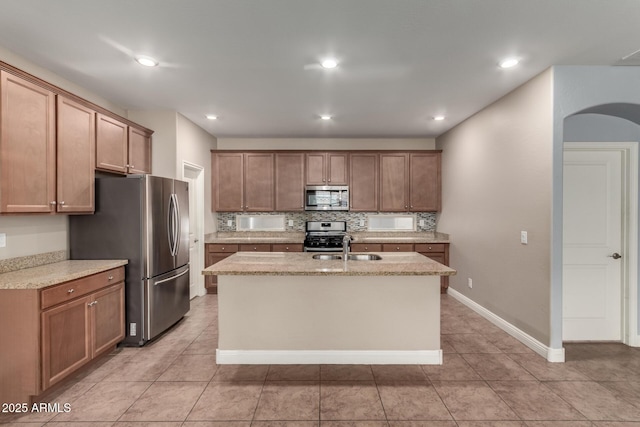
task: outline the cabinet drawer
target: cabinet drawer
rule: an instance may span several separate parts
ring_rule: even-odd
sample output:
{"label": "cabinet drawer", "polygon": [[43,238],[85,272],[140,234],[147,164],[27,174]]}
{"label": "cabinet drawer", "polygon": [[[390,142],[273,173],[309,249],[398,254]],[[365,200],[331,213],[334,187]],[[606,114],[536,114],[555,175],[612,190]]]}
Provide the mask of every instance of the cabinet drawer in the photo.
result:
{"label": "cabinet drawer", "polygon": [[228,244],[230,245],[222,244],[207,244],[207,252],[226,252],[230,253],[239,251],[238,250],[238,245],[236,244]]}
{"label": "cabinet drawer", "polygon": [[415,244],[415,251],[423,253],[424,252],[444,252],[445,250],[445,244],[430,244],[426,243],[428,244]]}
{"label": "cabinet drawer", "polygon": [[371,244],[365,243],[353,243],[350,245],[352,253],[353,252],[378,252],[382,251],[382,244],[375,243]]}
{"label": "cabinet drawer", "polygon": [[447,265],[444,254],[440,253],[429,253],[421,252],[420,254],[433,260],[444,265]]}
{"label": "cabinet drawer", "polygon": [[414,250],[414,246],[413,244],[401,243],[396,244],[392,243],[387,243],[389,244],[383,244],[383,251],[386,252],[413,252]]}
{"label": "cabinet drawer", "polygon": [[66,302],[95,291],[109,285],[117,283],[124,280],[124,266],[119,268],[110,270],[92,275],[87,277],[71,281],[44,289],[41,293],[41,308],[44,309],[61,303]]}
{"label": "cabinet drawer", "polygon": [[272,244],[272,252],[303,252],[303,245],[301,244]]}
{"label": "cabinet drawer", "polygon": [[271,245],[269,244],[242,244],[240,245],[239,246],[239,251],[246,251],[265,252],[270,252],[271,250]]}

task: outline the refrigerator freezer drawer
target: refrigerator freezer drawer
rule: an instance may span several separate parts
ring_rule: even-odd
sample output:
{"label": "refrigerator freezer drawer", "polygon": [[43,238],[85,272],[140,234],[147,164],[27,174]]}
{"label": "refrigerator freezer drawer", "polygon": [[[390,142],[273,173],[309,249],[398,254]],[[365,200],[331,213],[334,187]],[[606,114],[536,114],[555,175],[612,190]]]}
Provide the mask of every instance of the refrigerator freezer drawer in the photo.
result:
{"label": "refrigerator freezer drawer", "polygon": [[189,291],[189,264],[154,278],[145,281],[145,296],[147,303],[145,305],[147,309],[145,314],[147,329],[146,327],[144,339],[148,340],[152,339],[180,320],[189,310],[190,306]]}

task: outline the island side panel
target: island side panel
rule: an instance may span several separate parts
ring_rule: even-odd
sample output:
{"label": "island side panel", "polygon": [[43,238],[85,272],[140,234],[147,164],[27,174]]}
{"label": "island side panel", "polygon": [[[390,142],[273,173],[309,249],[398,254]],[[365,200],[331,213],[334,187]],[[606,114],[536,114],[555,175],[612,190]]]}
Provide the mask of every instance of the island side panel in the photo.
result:
{"label": "island side panel", "polygon": [[440,276],[305,276],[250,275],[242,276],[226,275],[219,277],[219,350],[335,350],[394,351],[440,351]]}

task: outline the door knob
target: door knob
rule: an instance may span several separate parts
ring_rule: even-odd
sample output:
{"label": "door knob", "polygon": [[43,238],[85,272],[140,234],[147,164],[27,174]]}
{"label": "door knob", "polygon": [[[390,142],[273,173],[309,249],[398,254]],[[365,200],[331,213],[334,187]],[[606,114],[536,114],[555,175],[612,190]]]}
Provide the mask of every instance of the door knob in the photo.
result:
{"label": "door knob", "polygon": [[619,259],[623,257],[618,253],[613,253],[612,255],[608,255],[608,257],[612,257],[614,259]]}

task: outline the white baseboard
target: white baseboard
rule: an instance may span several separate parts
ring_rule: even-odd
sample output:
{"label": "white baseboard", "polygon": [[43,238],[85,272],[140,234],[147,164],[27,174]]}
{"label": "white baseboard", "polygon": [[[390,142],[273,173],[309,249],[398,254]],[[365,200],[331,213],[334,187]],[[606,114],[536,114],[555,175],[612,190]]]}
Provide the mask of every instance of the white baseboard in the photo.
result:
{"label": "white baseboard", "polygon": [[564,348],[550,348],[516,327],[470,299],[454,289],[450,288],[446,291],[450,296],[473,310],[527,346],[550,362],[565,362]]}
{"label": "white baseboard", "polygon": [[442,364],[442,350],[398,351],[335,350],[224,350],[216,349],[216,363],[221,364],[435,364]]}

